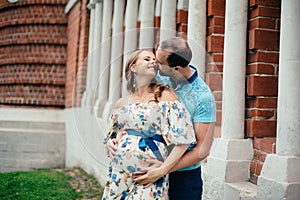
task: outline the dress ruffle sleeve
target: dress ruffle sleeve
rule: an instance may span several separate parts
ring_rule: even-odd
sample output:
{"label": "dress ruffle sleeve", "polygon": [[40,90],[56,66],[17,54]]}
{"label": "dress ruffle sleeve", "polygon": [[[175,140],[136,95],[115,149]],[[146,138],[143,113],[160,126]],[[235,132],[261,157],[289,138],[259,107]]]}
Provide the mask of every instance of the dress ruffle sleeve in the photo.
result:
{"label": "dress ruffle sleeve", "polygon": [[187,108],[184,105],[184,104],[178,101],[170,101],[168,102],[163,102],[162,106],[164,113],[163,111],[164,116],[161,117],[165,119],[162,124],[162,134],[165,140],[168,145],[173,144],[177,145],[184,144],[188,144],[195,143],[196,141],[192,121],[191,123],[191,118]]}
{"label": "dress ruffle sleeve", "polygon": [[115,137],[118,131],[122,129],[121,128],[118,122],[118,114],[116,110],[111,114],[111,115],[109,119],[109,124],[106,136],[104,140],[104,143],[108,142],[106,141],[108,140]]}

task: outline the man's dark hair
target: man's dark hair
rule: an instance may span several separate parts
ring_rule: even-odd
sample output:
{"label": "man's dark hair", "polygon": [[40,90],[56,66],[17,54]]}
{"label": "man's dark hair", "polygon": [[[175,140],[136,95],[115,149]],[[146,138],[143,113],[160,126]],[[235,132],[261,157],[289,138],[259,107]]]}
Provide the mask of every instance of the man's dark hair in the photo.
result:
{"label": "man's dark hair", "polygon": [[167,59],[167,61],[170,67],[180,66],[182,67],[186,67],[190,63],[192,56],[192,52],[186,40],[183,39],[178,37],[175,37],[162,41],[159,47],[160,49],[171,52]]}

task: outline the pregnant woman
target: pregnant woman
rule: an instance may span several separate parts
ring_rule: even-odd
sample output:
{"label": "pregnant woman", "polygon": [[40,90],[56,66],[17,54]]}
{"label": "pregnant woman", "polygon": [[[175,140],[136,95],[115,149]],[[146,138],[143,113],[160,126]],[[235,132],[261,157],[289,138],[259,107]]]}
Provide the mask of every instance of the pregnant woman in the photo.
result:
{"label": "pregnant woman", "polygon": [[[125,70],[129,95],[118,100],[113,111],[110,122],[109,131],[106,138],[106,142],[112,142],[116,145],[117,149],[110,164],[102,200],[118,199],[122,200],[127,199],[135,200],[154,199],[161,200],[168,199],[168,173],[173,166],[177,163],[190,144],[195,142],[195,138],[192,125],[188,111],[182,103],[178,101],[177,97],[173,91],[166,86],[157,83],[155,79],[158,69],[157,62],[155,56],[152,52],[145,50],[137,50],[131,54],[126,64]],[[154,183],[147,183],[140,185],[133,181],[133,173],[141,170],[146,168],[156,176]],[[163,164],[159,167],[152,166],[148,161],[153,158],[163,161]],[[168,152],[168,147],[172,147],[172,151]]]}

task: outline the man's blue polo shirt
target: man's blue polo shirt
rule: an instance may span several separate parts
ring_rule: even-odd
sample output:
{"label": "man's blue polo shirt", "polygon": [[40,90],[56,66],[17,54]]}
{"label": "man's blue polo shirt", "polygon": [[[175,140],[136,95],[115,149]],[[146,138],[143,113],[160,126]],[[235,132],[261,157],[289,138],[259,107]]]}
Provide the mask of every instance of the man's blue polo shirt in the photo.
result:
{"label": "man's blue polo shirt", "polygon": [[[169,86],[174,89],[177,96],[180,101],[184,103],[188,110],[191,116],[193,123],[198,122],[204,123],[215,122],[216,120],[216,106],[214,97],[210,89],[204,81],[198,76],[197,69],[191,65],[190,68],[194,71],[193,75],[189,78],[185,80],[179,82],[175,87],[170,78],[171,77],[162,76],[159,74],[157,75],[157,79],[164,84],[170,85]],[[200,166],[200,162],[193,165],[183,169],[177,171],[182,171],[195,169]],[[192,149],[194,145],[191,145],[188,150]]]}

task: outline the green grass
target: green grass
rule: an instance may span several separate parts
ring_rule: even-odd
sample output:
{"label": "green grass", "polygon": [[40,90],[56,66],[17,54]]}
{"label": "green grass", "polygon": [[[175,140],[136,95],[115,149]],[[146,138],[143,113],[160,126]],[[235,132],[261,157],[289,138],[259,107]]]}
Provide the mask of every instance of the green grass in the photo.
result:
{"label": "green grass", "polygon": [[37,199],[58,200],[69,200],[81,198],[81,194],[74,191],[68,181],[72,177],[64,175],[63,173],[50,170],[37,170],[39,171],[24,172],[20,172],[0,173],[0,200],[33,200]]}

